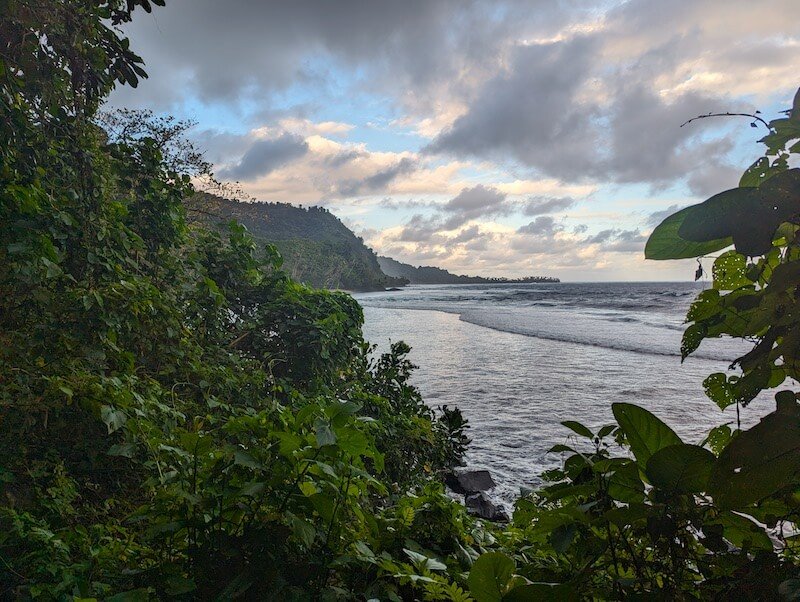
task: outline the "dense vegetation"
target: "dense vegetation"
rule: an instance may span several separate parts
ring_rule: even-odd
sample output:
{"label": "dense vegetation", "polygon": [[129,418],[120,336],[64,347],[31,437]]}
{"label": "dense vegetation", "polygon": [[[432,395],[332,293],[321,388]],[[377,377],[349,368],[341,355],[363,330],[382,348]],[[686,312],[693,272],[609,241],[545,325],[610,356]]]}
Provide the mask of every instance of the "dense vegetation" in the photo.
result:
{"label": "dense vegetation", "polygon": [[283,268],[293,279],[318,288],[341,289],[356,291],[382,290],[388,286],[401,286],[407,283],[406,279],[389,277],[382,271],[374,252],[327,209],[315,206],[304,208],[285,203],[241,202],[207,194],[199,194],[190,201],[190,217],[203,218],[209,225],[234,220],[245,226],[256,240],[272,244],[283,256]]}
{"label": "dense vegetation", "polygon": [[441,268],[429,266],[421,266],[417,267],[383,256],[378,256],[377,260],[384,273],[392,277],[405,279],[411,284],[480,284],[503,283],[554,283],[561,282],[558,278],[539,276],[532,276],[514,279],[499,277],[486,277],[462,275],[455,275]]}
{"label": "dense vegetation", "polygon": [[[776,394],[777,408],[749,430],[729,423],[716,428],[699,444],[686,443],[654,415],[632,404],[613,404],[616,423],[593,431],[578,422],[565,422],[576,442],[552,449],[565,457],[562,468],[543,475],[548,485],[519,499],[508,527],[481,524],[445,495],[438,475],[461,460],[466,442],[462,416],[452,410],[431,411],[408,381],[412,368],[402,342],[374,360],[361,336],[361,309],[348,295],[306,288],[280,270],[280,255],[271,246],[260,249],[247,229],[233,221],[224,230],[186,223],[186,205],[197,192],[192,163],[176,161],[152,135],[120,136],[102,128],[96,109],[115,82],[133,85],[146,73],[117,28],[136,10],[151,10],[157,0],[9,0],[0,15],[0,367],[0,598],[143,600],[159,598],[210,599],[550,600],[595,599],[798,599],[800,572],[794,527],[800,507],[800,410],[795,392],[785,388]],[[800,170],[789,168],[790,155],[800,150],[800,94],[786,116],[767,123],[766,154],[745,172],[739,187],[672,215],[653,232],[645,253],[656,260],[714,254],[713,287],[701,293],[690,310],[681,352],[687,357],[708,337],[732,336],[753,342],[753,350],[733,362],[740,375],[710,374],[704,385],[718,406],[748,407],[760,391],[798,380],[800,345]]]}
{"label": "dense vegetation", "polygon": [[[186,224],[184,202],[196,192],[182,161],[167,160],[160,139],[113,134],[95,124],[97,107],[116,80],[134,85],[144,74],[138,58],[112,25],[128,21],[133,10],[151,8],[147,1],[6,1],[0,20],[0,139],[0,409],[0,598],[111,598],[128,600],[176,596],[228,599],[239,595],[316,598],[369,589],[377,574],[351,555],[356,543],[407,561],[406,549],[445,542],[447,553],[464,535],[453,529],[467,520],[462,509],[442,496],[437,474],[461,459],[464,425],[456,411],[432,412],[408,384],[410,368],[402,343],[373,361],[361,336],[362,311],[350,296],[307,288],[281,272],[277,252],[259,251],[244,227],[232,222],[224,232]],[[440,516],[452,521],[451,538],[438,539]]]}

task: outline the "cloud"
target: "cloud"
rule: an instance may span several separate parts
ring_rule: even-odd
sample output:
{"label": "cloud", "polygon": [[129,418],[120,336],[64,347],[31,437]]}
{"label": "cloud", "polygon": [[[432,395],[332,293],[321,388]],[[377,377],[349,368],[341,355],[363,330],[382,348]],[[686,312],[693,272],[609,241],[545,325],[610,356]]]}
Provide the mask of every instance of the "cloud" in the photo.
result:
{"label": "cloud", "polygon": [[572,207],[576,204],[576,200],[570,197],[555,198],[539,197],[532,197],[524,204],[522,212],[528,216],[533,216],[559,212]]}
{"label": "cloud", "polygon": [[656,211],[649,214],[644,223],[649,226],[655,227],[668,217],[683,208],[676,204],[673,204],[665,209]]}
{"label": "cloud", "polygon": [[349,196],[368,192],[383,191],[389,184],[400,176],[409,174],[416,170],[418,164],[416,160],[409,157],[402,157],[398,162],[388,167],[359,180],[354,180],[343,182],[339,185],[339,192],[345,196]]}
{"label": "cloud", "polygon": [[563,230],[563,227],[556,223],[555,219],[551,216],[539,216],[527,224],[518,228],[517,233],[530,235],[541,236],[541,235],[552,236],[557,232]]}
{"label": "cloud", "polygon": [[[452,126],[437,136],[428,148],[428,152],[485,157],[510,156],[525,165],[540,168],[548,175],[573,177],[576,171],[589,161],[593,130],[590,124],[596,110],[590,105],[581,106],[575,101],[578,93],[590,74],[597,42],[589,37],[579,37],[568,41],[528,45],[515,48],[507,71],[486,82],[466,114],[456,119]],[[568,150],[574,154],[569,162],[564,161]]]}
{"label": "cloud", "polygon": [[269,2],[253,2],[249,0],[172,0],[151,14],[137,13],[126,31],[134,41],[133,48],[144,57],[151,80],[142,83],[139,101],[169,107],[189,94],[208,102],[237,102],[243,99],[257,99],[263,104],[264,98],[297,86],[307,86],[324,95],[339,84],[341,72],[363,71],[371,88],[378,86],[414,106],[428,105],[427,96],[435,105],[436,99],[423,91],[458,87],[459,80],[475,77],[468,67],[486,69],[498,62],[498,55],[509,39],[518,36],[533,22],[563,23],[567,16],[545,2],[537,2],[535,12],[529,2],[510,1],[501,6],[478,0],[413,0],[394,2],[364,0]]}
{"label": "cloud", "polygon": [[613,228],[603,230],[584,239],[581,244],[588,245],[602,245],[605,251],[618,252],[638,253],[642,251],[647,239],[638,229],[632,230],[625,230]]}
{"label": "cloud", "polygon": [[406,242],[424,242],[428,243],[436,241],[440,242],[445,239],[439,234],[440,224],[437,220],[429,218],[419,214],[415,214],[400,230],[396,236],[396,240]]}
{"label": "cloud", "polygon": [[441,228],[447,230],[452,230],[473,219],[490,215],[496,215],[509,212],[509,208],[506,203],[506,195],[493,188],[480,184],[470,188],[464,188],[458,195],[447,202],[441,209],[449,215]]}
{"label": "cloud", "polygon": [[309,151],[309,144],[302,138],[294,134],[284,133],[279,138],[255,140],[237,163],[220,171],[219,176],[226,179],[234,179],[251,180],[270,173],[279,167],[283,166],[290,162],[303,156]]}
{"label": "cloud", "polygon": [[591,274],[613,264],[628,266],[643,244],[645,231],[678,205],[657,211],[684,196],[688,204],[735,185],[740,170],[732,166],[750,152],[747,141],[757,138],[744,121],[702,120],[681,128],[684,120],[707,111],[773,109],[790,101],[800,68],[800,1],[763,0],[756,20],[752,2],[707,0],[548,1],[544,0],[411,0],[402,3],[364,0],[272,2],[197,0],[170,0],[165,8],[139,14],[127,30],[151,77],[135,91],[121,87],[111,104],[149,107],[201,122],[193,136],[223,177],[243,179],[245,191],[258,199],[324,204],[357,221],[382,248],[399,249],[409,257],[428,257],[465,271],[530,270],[538,261]]}
{"label": "cloud", "polygon": [[601,244],[609,240],[616,234],[617,230],[613,229],[607,229],[599,232],[587,238],[585,241],[588,244]]}

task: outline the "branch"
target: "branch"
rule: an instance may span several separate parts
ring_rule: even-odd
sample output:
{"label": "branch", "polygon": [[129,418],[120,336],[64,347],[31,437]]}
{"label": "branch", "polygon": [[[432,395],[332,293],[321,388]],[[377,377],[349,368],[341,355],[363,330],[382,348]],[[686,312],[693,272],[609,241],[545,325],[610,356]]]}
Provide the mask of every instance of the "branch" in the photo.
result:
{"label": "branch", "polygon": [[727,112],[723,112],[719,113],[710,113],[697,116],[684,122],[680,127],[682,127],[697,120],[713,117],[721,117],[738,116],[747,117],[753,119],[755,124],[756,121],[764,125],[768,130],[772,129],[767,121],[756,114]]}

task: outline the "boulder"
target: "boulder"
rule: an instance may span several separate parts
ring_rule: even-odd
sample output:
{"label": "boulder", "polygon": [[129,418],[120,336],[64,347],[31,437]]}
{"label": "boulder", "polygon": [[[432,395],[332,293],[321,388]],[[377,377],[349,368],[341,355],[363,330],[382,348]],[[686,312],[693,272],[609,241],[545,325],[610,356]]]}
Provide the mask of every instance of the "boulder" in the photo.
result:
{"label": "boulder", "polygon": [[488,470],[471,470],[454,473],[450,473],[445,476],[445,483],[453,492],[461,494],[466,494],[485,491],[494,488],[495,484]]}
{"label": "boulder", "polygon": [[470,514],[487,520],[501,522],[508,522],[509,518],[506,512],[503,508],[496,505],[481,491],[476,493],[468,494],[465,499],[465,504]]}

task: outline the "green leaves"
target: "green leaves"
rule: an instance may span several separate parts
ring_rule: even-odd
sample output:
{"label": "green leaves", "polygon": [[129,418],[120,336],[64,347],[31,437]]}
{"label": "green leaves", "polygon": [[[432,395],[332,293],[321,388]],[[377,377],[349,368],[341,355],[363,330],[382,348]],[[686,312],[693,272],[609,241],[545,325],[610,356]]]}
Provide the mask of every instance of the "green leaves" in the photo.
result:
{"label": "green leaves", "polygon": [[640,466],[645,467],[651,456],[656,452],[670,445],[677,445],[683,443],[673,430],[650,412],[636,405],[624,403],[616,403],[611,405],[613,413],[630,446],[631,450]]}
{"label": "green leaves", "polygon": [[649,237],[645,247],[645,255],[646,259],[661,260],[678,259],[699,257],[719,250],[731,245],[733,241],[730,236],[724,236],[717,239],[699,242],[683,238],[678,234],[685,221],[693,219],[694,207],[688,207],[668,217],[657,226]]}
{"label": "green leaves", "polygon": [[711,452],[699,446],[683,444],[665,446],[656,452],[648,459],[646,467],[646,474],[652,485],[665,491],[679,494],[698,493],[704,492],[716,458]]}
{"label": "green leaves", "polygon": [[724,248],[733,242],[737,252],[744,256],[757,256],[766,254],[772,247],[773,237],[779,225],[800,212],[800,169],[790,169],[768,178],[758,187],[741,187],[722,192],[697,205],[686,208],[666,218],[652,233],[646,245],[645,252],[646,258],[659,260],[698,257]]}
{"label": "green leaves", "polygon": [[106,424],[109,435],[123,427],[127,420],[127,415],[122,411],[111,406],[103,405],[100,410],[101,419]]}
{"label": "green leaves", "polygon": [[712,471],[707,490],[722,509],[740,509],[759,501],[795,482],[800,468],[800,407],[793,399],[791,403],[764,417],[759,424],[733,438],[721,453]]}
{"label": "green leaves", "polygon": [[561,422],[562,425],[568,428],[580,436],[591,440],[594,438],[594,434],[586,426],[576,421],[572,421],[570,420]]}
{"label": "green leaves", "polygon": [[746,258],[741,254],[735,251],[729,251],[722,254],[715,260],[712,270],[714,288],[721,290],[733,290],[744,286],[748,286],[753,284],[751,280],[747,277],[747,265]]}
{"label": "green leaves", "polygon": [[610,478],[608,485],[608,492],[611,497],[616,500],[627,503],[641,503],[644,498],[644,484],[639,475],[639,466],[633,462],[618,468]]}
{"label": "green leaves", "polygon": [[316,418],[314,425],[314,429],[316,433],[316,440],[318,448],[328,445],[335,445],[337,438],[331,427],[330,423],[327,419],[321,418]]}
{"label": "green leaves", "polygon": [[476,560],[471,569],[467,581],[470,592],[477,602],[500,602],[503,598],[515,569],[515,561],[506,555],[498,552],[490,552],[482,555]]}
{"label": "green leaves", "polygon": [[579,599],[572,587],[566,584],[550,583],[533,583],[519,576],[514,575],[516,564],[513,559],[505,554],[497,552],[488,552],[481,555],[474,563],[470,571],[467,581],[471,594],[477,602],[557,602],[575,600]]}

